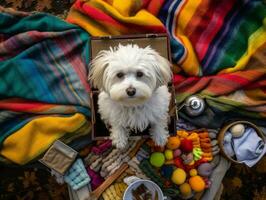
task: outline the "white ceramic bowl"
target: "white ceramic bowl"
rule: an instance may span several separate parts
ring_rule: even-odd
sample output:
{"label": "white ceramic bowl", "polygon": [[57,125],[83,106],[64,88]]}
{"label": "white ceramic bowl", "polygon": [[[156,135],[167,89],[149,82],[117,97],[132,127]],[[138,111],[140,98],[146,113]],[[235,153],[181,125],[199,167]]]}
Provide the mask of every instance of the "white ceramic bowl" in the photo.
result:
{"label": "white ceramic bowl", "polygon": [[153,195],[152,197],[154,200],[155,196],[155,191],[157,191],[158,195],[158,200],[162,200],[166,199],[163,195],[163,193],[159,186],[155,183],[149,180],[145,180],[139,179],[141,180],[137,180],[130,184],[125,191],[123,196],[123,200],[132,200],[132,189],[136,189],[139,185],[144,184]]}

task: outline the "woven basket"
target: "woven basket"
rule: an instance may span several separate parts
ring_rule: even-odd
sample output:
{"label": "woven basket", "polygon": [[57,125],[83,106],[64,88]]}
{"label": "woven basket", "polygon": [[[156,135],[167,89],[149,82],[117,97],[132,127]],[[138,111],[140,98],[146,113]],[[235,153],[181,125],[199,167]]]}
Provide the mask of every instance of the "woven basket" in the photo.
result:
{"label": "woven basket", "polygon": [[228,124],[221,128],[221,129],[218,136],[218,142],[220,149],[222,155],[229,160],[234,163],[239,164],[243,164],[243,163],[236,160],[226,154],[224,148],[223,143],[225,134],[229,128],[230,129],[233,126],[237,124],[240,124],[247,125],[253,128],[257,133],[259,137],[261,137],[265,144],[266,142],[266,140],[264,135],[262,131],[254,124],[250,122],[246,121],[235,121]]}

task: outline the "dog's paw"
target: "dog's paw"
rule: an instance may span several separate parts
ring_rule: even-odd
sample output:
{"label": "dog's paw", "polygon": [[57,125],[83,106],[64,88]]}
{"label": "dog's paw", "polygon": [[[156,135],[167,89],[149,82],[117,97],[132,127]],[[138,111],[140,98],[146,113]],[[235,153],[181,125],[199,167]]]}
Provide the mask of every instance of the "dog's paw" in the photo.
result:
{"label": "dog's paw", "polygon": [[128,142],[128,135],[129,135],[127,131],[123,127],[119,127],[113,126],[111,130],[111,133],[110,138],[112,141],[112,145],[119,149],[123,149],[127,146]]}
{"label": "dog's paw", "polygon": [[159,146],[165,146],[167,142],[169,135],[170,134],[166,131],[162,131],[164,132],[152,134],[152,138],[156,145]]}
{"label": "dog's paw", "polygon": [[123,149],[126,148],[126,147],[128,143],[128,141],[127,136],[126,138],[124,134],[118,135],[113,134],[112,136],[111,134],[112,145],[119,149]]}
{"label": "dog's paw", "polygon": [[126,148],[128,143],[128,142],[125,138],[124,140],[120,138],[121,139],[113,139],[112,141],[112,145],[116,147],[117,149],[121,149],[121,150]]}

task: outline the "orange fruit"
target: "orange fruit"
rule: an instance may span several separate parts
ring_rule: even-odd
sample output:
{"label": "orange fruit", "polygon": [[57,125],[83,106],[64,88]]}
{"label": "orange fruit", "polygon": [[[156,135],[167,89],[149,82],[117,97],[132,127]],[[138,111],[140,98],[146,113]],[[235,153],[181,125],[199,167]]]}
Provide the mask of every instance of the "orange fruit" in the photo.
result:
{"label": "orange fruit", "polygon": [[200,176],[196,175],[197,176],[193,176],[189,178],[189,183],[192,189],[196,192],[200,192],[204,190],[205,188],[205,183],[204,181]]}
{"label": "orange fruit", "polygon": [[168,149],[174,150],[178,148],[179,148],[181,142],[180,141],[179,137],[175,136],[171,137],[170,138],[169,136],[168,141],[166,145]]}

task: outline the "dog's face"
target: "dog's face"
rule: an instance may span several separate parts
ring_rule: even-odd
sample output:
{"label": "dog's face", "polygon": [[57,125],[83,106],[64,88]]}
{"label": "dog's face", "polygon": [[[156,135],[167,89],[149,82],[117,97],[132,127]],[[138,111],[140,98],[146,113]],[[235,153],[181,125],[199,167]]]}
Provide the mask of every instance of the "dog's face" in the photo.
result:
{"label": "dog's face", "polygon": [[124,46],[120,45],[114,49],[110,48],[110,51],[101,51],[93,61],[91,65],[90,78],[92,81],[94,86],[107,92],[113,100],[121,103],[126,106],[130,106],[141,105],[150,98],[155,89],[162,85],[167,84],[171,79],[172,74],[171,71],[170,64],[166,59],[162,57],[155,51],[149,47],[144,48],[140,48],[136,45],[130,45]]}

